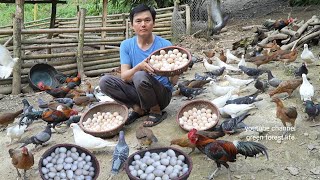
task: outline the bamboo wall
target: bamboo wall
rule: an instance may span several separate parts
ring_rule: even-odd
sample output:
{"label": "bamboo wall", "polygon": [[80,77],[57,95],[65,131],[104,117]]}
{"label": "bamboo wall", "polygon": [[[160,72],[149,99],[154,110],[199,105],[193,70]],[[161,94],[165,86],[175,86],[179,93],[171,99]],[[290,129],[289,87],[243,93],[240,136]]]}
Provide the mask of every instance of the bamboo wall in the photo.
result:
{"label": "bamboo wall", "polygon": [[[50,22],[50,18],[24,23],[24,27],[21,31],[22,36],[21,43],[21,83],[26,85],[29,70],[34,65],[38,63],[47,63],[55,67],[57,70],[66,74],[71,74],[80,70],[84,72],[85,76],[98,76],[104,73],[108,73],[115,67],[120,66],[119,51],[119,46],[122,41],[133,36],[133,33],[130,28],[130,24],[128,14],[116,14],[107,16],[107,23],[106,27],[102,27],[102,16],[85,16],[85,10],[84,15],[80,13],[74,18],[56,18],[54,29],[49,29]],[[172,39],[172,33],[171,26],[173,7],[157,9],[157,13],[156,24],[154,29],[154,33],[167,39]],[[11,25],[0,27],[0,43],[5,45],[10,51],[14,51],[13,44],[13,29]],[[11,93],[12,87],[12,76],[7,79],[0,80],[0,86],[5,86],[5,88],[0,88],[0,94],[7,94]],[[185,16],[189,16],[184,4],[179,9],[179,13]],[[104,31],[106,35],[104,39],[101,35]],[[85,23],[81,25],[81,22]]]}

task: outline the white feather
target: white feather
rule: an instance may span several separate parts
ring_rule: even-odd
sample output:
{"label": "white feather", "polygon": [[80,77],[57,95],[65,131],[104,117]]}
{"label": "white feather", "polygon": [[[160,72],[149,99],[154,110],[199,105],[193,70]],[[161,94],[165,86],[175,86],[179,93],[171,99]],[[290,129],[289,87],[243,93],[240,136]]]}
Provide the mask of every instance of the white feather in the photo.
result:
{"label": "white feather", "polygon": [[224,95],[214,99],[215,100],[210,101],[219,108],[223,107],[226,103],[227,100],[229,100],[232,94],[232,91],[234,90],[230,90],[227,94]]}
{"label": "white feather", "polygon": [[303,83],[301,85],[299,91],[301,98],[302,101],[305,101],[310,100],[311,102],[313,95],[314,97],[314,88],[312,84],[308,81],[306,74],[302,74]]}
{"label": "white feather", "polygon": [[228,93],[228,92],[232,90],[234,92],[239,92],[240,88],[239,90],[239,87],[229,86],[221,86],[217,85],[213,80],[212,82],[211,80],[210,85],[211,83],[212,93],[215,95],[219,97],[224,95]]}
{"label": "white feather", "polygon": [[239,62],[241,60],[239,58],[235,56],[231,53],[230,49],[227,49],[226,54],[227,59],[227,63],[231,63],[235,61]]}
{"label": "white feather", "polygon": [[220,69],[220,67],[212,64],[208,63],[207,59],[204,58],[203,60],[204,66],[205,67],[207,71],[212,71]]}
{"label": "white feather", "polygon": [[237,117],[247,112],[252,109],[256,108],[256,105],[254,104],[229,104],[225,105],[222,109],[223,112],[229,115],[233,118]]}
{"label": "white feather", "polygon": [[232,78],[231,76],[227,75],[225,75],[224,78],[233,86],[243,86],[248,84],[254,81],[254,79],[243,80],[243,79]]}
{"label": "white feather", "polygon": [[107,147],[111,147],[116,146],[116,143],[112,142],[110,142],[101,138],[93,136],[93,135],[85,133],[76,123],[73,123],[69,126],[72,128],[74,137],[75,144],[88,149],[93,150],[97,150],[104,149]]}
{"label": "white feather", "polygon": [[20,140],[27,127],[27,125],[18,126],[20,125],[18,124],[15,126],[14,126],[7,128],[7,136],[10,137],[10,142],[11,144],[14,139]]}
{"label": "white feather", "polygon": [[15,64],[18,60],[18,58],[12,58],[9,51],[4,47],[5,46],[0,45],[0,78],[5,79],[9,77],[11,75],[12,71],[13,68]]}
{"label": "white feather", "polygon": [[218,66],[221,68],[221,67],[225,67],[227,69],[225,70],[236,71],[240,71],[240,69],[233,66],[225,63],[222,61],[217,57],[213,57],[215,61],[216,61]]}
{"label": "white feather", "polygon": [[313,53],[308,49],[308,45],[306,44],[304,44],[304,49],[302,53],[301,54],[301,59],[307,63],[313,63],[316,59]]}
{"label": "white feather", "polygon": [[245,66],[246,67],[247,66],[246,62],[244,58],[244,55],[242,55],[240,62],[238,64],[238,69],[240,65],[241,66]]}

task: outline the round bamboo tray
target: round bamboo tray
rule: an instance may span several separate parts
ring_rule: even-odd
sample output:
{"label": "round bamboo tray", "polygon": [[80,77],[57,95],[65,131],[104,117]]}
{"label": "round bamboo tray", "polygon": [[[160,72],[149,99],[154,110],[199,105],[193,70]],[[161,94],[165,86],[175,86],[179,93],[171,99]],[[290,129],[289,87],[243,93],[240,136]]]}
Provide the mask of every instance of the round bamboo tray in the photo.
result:
{"label": "round bamboo tray", "polygon": [[[153,69],[155,73],[156,74],[162,76],[172,76],[179,75],[188,70],[188,65],[190,64],[191,60],[191,53],[187,50],[184,48],[177,46],[170,46],[166,47],[159,49],[155,51],[151,54],[150,55],[147,60],[149,64]],[[149,62],[152,55],[159,55],[161,50],[165,50],[167,53],[170,50],[174,50],[172,49],[177,49],[183,54],[187,54],[188,63],[181,67],[177,69],[169,71],[160,70],[153,67]]]}
{"label": "round bamboo tray", "polygon": [[93,154],[89,151],[86,149],[76,145],[72,144],[56,144],[44,152],[42,156],[41,156],[38,164],[38,168],[41,178],[41,179],[45,180],[46,179],[44,175],[41,170],[41,169],[43,166],[42,161],[43,163],[43,159],[44,159],[50,155],[54,152],[56,148],[63,147],[64,147],[68,150],[69,150],[73,147],[74,147],[78,150],[77,151],[79,154],[84,153],[91,156],[92,167],[95,169],[94,172],[95,174],[92,180],[96,180],[98,177],[100,172],[100,168],[99,163],[97,159],[94,154]]}
{"label": "round bamboo tray", "polygon": [[182,117],[184,112],[191,110],[194,108],[196,108],[199,110],[203,108],[207,109],[211,109],[212,113],[216,114],[217,118],[215,122],[212,126],[206,128],[201,130],[206,130],[210,129],[214,127],[218,124],[220,117],[219,109],[212,103],[210,101],[204,100],[193,100],[183,105],[178,112],[176,117],[176,121],[182,129],[188,131],[191,129],[187,129],[180,124],[178,119]]}
{"label": "round bamboo tray", "polygon": [[187,172],[181,176],[180,176],[174,180],[187,180],[192,170],[193,166],[191,158],[185,153],[182,151],[176,148],[170,147],[159,147],[157,148],[152,148],[138,151],[129,156],[125,164],[125,170],[130,180],[138,180],[140,179],[134,176],[130,173],[129,167],[134,159],[134,156],[138,154],[138,156],[139,154],[142,158],[146,152],[155,153],[165,152],[169,149],[171,149],[175,152],[177,156],[181,155],[185,156],[185,163],[188,164],[188,168],[189,168]]}
{"label": "round bamboo tray", "polygon": [[[105,102],[100,104],[99,104],[91,108],[84,113],[82,115],[79,123],[81,128],[87,133],[97,137],[106,138],[112,137],[118,134],[125,124],[126,119],[127,121],[128,115],[128,108],[125,106],[115,102]],[[92,115],[98,112],[112,112],[110,113],[118,112],[120,116],[122,116],[124,119],[123,123],[116,127],[108,131],[98,131],[100,132],[89,130],[84,128],[83,123],[84,122],[89,118],[91,118],[94,116]]]}

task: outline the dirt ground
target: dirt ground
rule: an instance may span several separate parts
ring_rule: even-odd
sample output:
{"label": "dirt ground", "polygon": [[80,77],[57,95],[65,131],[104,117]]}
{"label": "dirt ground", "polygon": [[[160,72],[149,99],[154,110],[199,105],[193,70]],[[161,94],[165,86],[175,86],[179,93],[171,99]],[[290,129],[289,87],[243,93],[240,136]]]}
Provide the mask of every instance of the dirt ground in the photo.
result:
{"label": "dirt ground", "polygon": [[[320,133],[319,126],[315,127],[309,127],[315,123],[305,120],[307,116],[303,111],[304,107],[301,102],[298,90],[296,90],[290,98],[284,101],[284,105],[291,105],[296,107],[298,111],[298,117],[296,123],[296,130],[290,133],[290,139],[279,141],[270,138],[280,136],[283,132],[279,130],[261,132],[260,136],[264,138],[258,141],[263,144],[268,148],[269,160],[262,156],[255,158],[245,158],[239,155],[236,163],[229,163],[232,173],[233,179],[254,179],[265,180],[274,179],[278,180],[293,179],[305,179],[309,180],[314,179],[320,179]],[[200,57],[204,57],[200,50],[219,47],[231,48],[231,44],[242,37],[252,35],[250,31],[245,32],[241,31],[241,27],[247,25],[261,24],[265,19],[272,18],[274,19],[285,18],[290,10],[293,17],[307,20],[313,15],[320,15],[318,11],[319,7],[301,7],[299,8],[288,8],[275,11],[265,16],[253,19],[240,19],[232,18],[227,27],[228,31],[221,34],[221,38],[218,40],[207,41],[203,39],[194,39],[190,37],[185,37],[177,44],[188,49],[194,54]],[[171,139],[179,137],[187,132],[182,130],[176,122],[176,114],[180,107],[187,101],[182,101],[183,97],[178,97],[173,98],[170,104],[166,109],[168,113],[168,118],[160,124],[152,128],[159,141],[158,146],[168,146]],[[252,111],[252,115],[248,117],[245,121],[247,125],[255,127],[266,127],[273,128],[282,127],[281,121],[276,118],[275,109],[275,104],[271,102],[269,96],[265,93],[258,96],[264,99],[257,104],[258,109]],[[2,96],[0,103],[0,113],[11,111],[15,111],[22,108],[21,99],[26,98],[32,105],[37,106],[37,98],[41,97],[46,100],[50,100],[52,98],[45,93],[31,93],[14,96],[10,95]],[[8,148],[16,148],[21,145],[16,143],[7,148],[10,139],[6,136],[6,132],[0,132],[1,140],[0,158],[2,162],[0,167],[1,179],[16,179],[16,171],[11,162],[8,152]],[[53,134],[51,139],[46,146],[39,148],[38,152],[33,152],[35,157],[35,163],[31,170],[27,172],[29,179],[34,180],[40,179],[38,168],[38,162],[41,156],[47,149],[56,144],[61,143],[74,143],[72,131],[73,130],[69,129],[65,134]],[[206,159],[197,149],[196,152],[190,155],[193,162],[193,168],[191,173],[189,179],[194,180],[202,179],[207,176],[216,168],[216,164],[211,160]],[[100,164],[100,173],[99,180],[106,179],[110,171],[112,154],[113,149],[107,149],[105,152],[96,154]],[[135,129],[145,120],[142,118],[131,125],[124,128],[126,136],[126,140],[130,147],[130,155],[136,151],[133,147],[138,143],[135,137]],[[315,89],[315,101],[319,102],[319,66],[310,66],[308,76]],[[275,76],[282,79],[290,79],[293,75],[289,75],[282,64],[272,63],[263,66],[271,70]],[[32,130],[25,133],[23,138],[32,136],[43,129],[46,125],[40,120],[30,126]],[[186,79],[191,79],[195,72],[201,72],[206,71],[201,63],[196,63],[193,68],[182,75]],[[246,140],[246,137],[251,138],[259,134],[249,133],[249,137],[243,134],[222,137],[222,139],[231,141],[236,140]],[[207,85],[207,92],[195,98],[211,100],[215,98],[210,92],[210,85]],[[227,172],[224,167],[215,179],[222,180],[227,179]],[[124,170],[113,179],[128,179]],[[253,85],[248,85],[247,92],[240,95],[246,95],[255,91]],[[93,85],[97,85],[99,77],[95,78],[89,78],[84,81],[90,81]],[[312,51],[317,54],[320,52],[319,46],[313,46]],[[301,62],[300,53],[298,59],[292,65],[297,67]],[[28,149],[33,149],[34,145],[28,145]],[[191,150],[190,149],[181,149],[187,153]],[[116,141],[118,137],[114,137],[111,141]],[[242,75],[237,77],[244,78],[248,78]],[[320,123],[318,118],[315,124]],[[302,50],[300,47],[299,51],[301,54]],[[264,74],[263,78],[267,78]]]}

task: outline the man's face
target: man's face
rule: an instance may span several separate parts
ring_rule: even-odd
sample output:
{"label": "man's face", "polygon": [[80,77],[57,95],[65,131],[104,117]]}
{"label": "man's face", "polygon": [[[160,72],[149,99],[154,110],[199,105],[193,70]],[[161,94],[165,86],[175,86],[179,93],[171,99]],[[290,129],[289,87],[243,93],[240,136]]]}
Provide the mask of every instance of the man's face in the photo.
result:
{"label": "man's face", "polygon": [[147,36],[151,34],[153,30],[154,24],[154,20],[153,22],[152,16],[150,12],[151,11],[142,11],[144,12],[136,13],[133,18],[132,27],[136,34],[136,35],[141,36]]}

